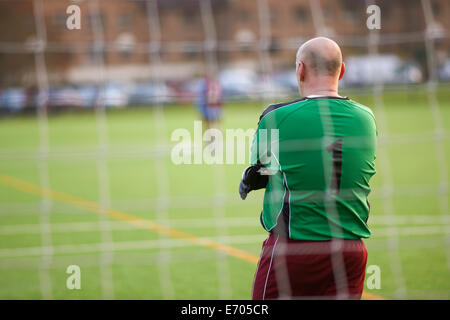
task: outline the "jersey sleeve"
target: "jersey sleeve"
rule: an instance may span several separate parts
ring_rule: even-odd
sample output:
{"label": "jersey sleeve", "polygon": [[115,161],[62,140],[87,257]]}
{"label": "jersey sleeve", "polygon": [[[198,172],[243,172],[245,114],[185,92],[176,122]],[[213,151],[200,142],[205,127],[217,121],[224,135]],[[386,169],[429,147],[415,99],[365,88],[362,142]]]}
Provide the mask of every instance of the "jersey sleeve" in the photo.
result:
{"label": "jersey sleeve", "polygon": [[267,151],[268,150],[261,149],[261,145],[260,141],[261,133],[262,132],[266,129],[265,126],[265,121],[262,121],[262,117],[261,115],[258,125],[257,129],[254,135],[251,147],[251,151],[250,162],[251,165],[262,164],[261,160],[260,155]]}
{"label": "jersey sleeve", "polygon": [[[268,142],[273,140],[271,136],[272,132],[271,129],[278,129],[276,117],[272,117],[268,114],[278,109],[292,104],[298,102],[305,100],[305,98],[301,99],[283,103],[269,105],[262,113],[259,118],[257,130],[253,139],[251,150],[251,155],[250,159],[251,165],[262,164],[266,166],[271,163],[271,168],[275,162],[271,158],[270,151],[271,145],[272,144]],[[279,161],[275,159],[276,162]]]}
{"label": "jersey sleeve", "polygon": [[271,130],[268,126],[265,115],[268,114],[263,112],[258,123],[258,126],[252,141],[250,163],[252,165],[267,165],[270,161],[270,152]]}

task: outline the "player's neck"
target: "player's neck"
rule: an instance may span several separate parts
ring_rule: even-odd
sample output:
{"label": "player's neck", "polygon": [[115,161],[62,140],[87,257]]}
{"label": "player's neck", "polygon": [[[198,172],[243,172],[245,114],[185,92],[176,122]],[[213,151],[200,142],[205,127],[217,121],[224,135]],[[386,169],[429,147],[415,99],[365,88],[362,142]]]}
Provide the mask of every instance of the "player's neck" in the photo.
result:
{"label": "player's neck", "polygon": [[327,84],[325,85],[321,83],[316,83],[314,84],[304,85],[301,91],[301,95],[305,97],[312,96],[320,96],[337,97],[341,97],[338,93],[338,88],[337,83],[335,84]]}
{"label": "player's neck", "polygon": [[341,97],[338,93],[338,91],[336,90],[304,90],[303,97],[317,96],[336,97]]}

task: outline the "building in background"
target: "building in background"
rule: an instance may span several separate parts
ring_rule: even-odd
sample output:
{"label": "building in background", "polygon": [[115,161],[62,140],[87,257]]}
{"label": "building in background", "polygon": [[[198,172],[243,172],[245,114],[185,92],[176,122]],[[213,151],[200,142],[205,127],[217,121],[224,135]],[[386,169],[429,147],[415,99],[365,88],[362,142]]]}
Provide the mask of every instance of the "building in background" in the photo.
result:
{"label": "building in background", "polygon": [[[104,71],[103,78],[109,81],[130,81],[151,80],[155,75],[168,80],[187,79],[202,73],[205,60],[205,19],[199,0],[158,0],[158,21],[149,21],[147,1],[99,0],[98,14],[92,1],[44,0],[43,5],[46,39],[46,63],[51,84],[97,82],[99,75],[96,67]],[[342,0],[321,0],[319,5],[318,1],[300,0],[211,0],[217,43],[216,57],[221,68],[243,67],[261,71],[262,59],[269,57],[273,69],[280,70],[292,67],[296,50],[301,42],[316,35],[326,35],[337,39],[343,48],[345,56],[367,54],[368,35],[366,5],[364,1]],[[8,0],[0,2],[0,65],[2,69],[1,86],[21,84],[31,85],[35,80],[34,51],[37,35],[36,18],[32,0],[15,1]],[[380,0],[373,2],[381,7],[382,20],[380,52],[394,53],[405,59],[413,59],[426,69],[424,37],[426,26],[421,0]],[[435,22],[431,28],[435,37],[438,63],[448,58],[449,46],[450,1],[446,0],[431,0]],[[75,3],[81,7],[81,30],[68,30],[66,26],[66,7]],[[151,27],[156,25],[160,25],[160,60],[150,53],[156,32]],[[100,22],[96,29],[92,22]]]}

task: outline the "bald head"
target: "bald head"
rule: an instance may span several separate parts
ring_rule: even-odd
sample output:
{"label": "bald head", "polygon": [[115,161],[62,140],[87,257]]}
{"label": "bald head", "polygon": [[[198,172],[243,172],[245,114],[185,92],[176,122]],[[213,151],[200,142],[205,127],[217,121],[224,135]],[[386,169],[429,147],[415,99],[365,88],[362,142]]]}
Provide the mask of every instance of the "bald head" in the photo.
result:
{"label": "bald head", "polygon": [[301,62],[302,62],[307,70],[318,76],[339,76],[342,63],[342,54],[340,49],[336,42],[328,38],[322,37],[314,38],[304,43],[298,50],[296,58],[296,68],[298,69]]}

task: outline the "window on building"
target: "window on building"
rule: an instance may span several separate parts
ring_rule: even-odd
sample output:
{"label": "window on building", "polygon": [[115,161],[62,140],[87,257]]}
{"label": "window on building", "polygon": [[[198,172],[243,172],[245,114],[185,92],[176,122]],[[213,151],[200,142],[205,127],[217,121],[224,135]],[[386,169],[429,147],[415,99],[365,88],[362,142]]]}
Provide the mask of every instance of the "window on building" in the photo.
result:
{"label": "window on building", "polygon": [[189,59],[193,59],[197,57],[198,55],[198,50],[194,45],[187,43],[189,44],[185,44],[183,48],[183,54],[185,58]]}
{"label": "window on building", "polygon": [[441,8],[439,3],[435,2],[432,3],[432,8],[434,16],[436,16],[436,17],[440,15]]}
{"label": "window on building", "polygon": [[55,13],[52,17],[52,22],[54,26],[59,27],[65,27],[66,25],[66,21],[67,17],[63,14],[59,13]]}
{"label": "window on building", "polygon": [[239,21],[243,23],[245,23],[249,21],[250,17],[250,15],[248,11],[247,10],[243,10],[239,12],[238,17]]}
{"label": "window on building", "polygon": [[301,6],[294,8],[293,13],[294,19],[298,22],[304,24],[308,22],[309,22],[309,12],[305,7]]}
{"label": "window on building", "polygon": [[275,55],[279,53],[281,48],[278,40],[272,37],[269,49],[269,52],[273,55]]}
{"label": "window on building", "polygon": [[197,24],[198,22],[198,15],[196,11],[189,9],[183,11],[183,22],[185,26],[193,26]]}
{"label": "window on building", "polygon": [[129,60],[131,56],[132,52],[129,50],[120,50],[119,52],[119,56],[120,56],[122,60]]}
{"label": "window on building", "polygon": [[279,13],[277,9],[273,8],[271,8],[269,15],[270,13],[270,20],[272,24],[275,24],[279,22]]}
{"label": "window on building", "polygon": [[198,53],[196,52],[189,51],[185,51],[184,53],[184,57],[189,60],[196,59],[198,57]]}
{"label": "window on building", "polygon": [[107,57],[107,53],[104,47],[96,46],[94,43],[89,49],[89,53],[90,61],[95,64],[97,64],[101,61],[106,62]]}
{"label": "window on building", "polygon": [[123,29],[128,28],[131,26],[132,26],[133,18],[131,14],[129,13],[124,13],[119,16],[118,23],[119,27]]}
{"label": "window on building", "polygon": [[344,10],[342,13],[343,17],[345,21],[353,22],[358,20],[359,18],[359,12],[356,12],[352,10]]}
{"label": "window on building", "polygon": [[333,9],[329,8],[324,8],[323,10],[323,14],[325,21],[330,22],[332,22],[334,19],[335,15],[335,11]]}
{"label": "window on building", "polygon": [[104,29],[106,26],[106,16],[102,13],[98,14],[89,14],[87,18],[87,25],[88,25],[92,28],[94,28],[97,24],[97,23],[101,25]]}
{"label": "window on building", "polygon": [[363,17],[365,17],[365,13],[366,7],[363,2],[356,2],[353,0],[340,0],[340,6],[342,10],[342,16],[345,21],[354,22],[358,21]]}

